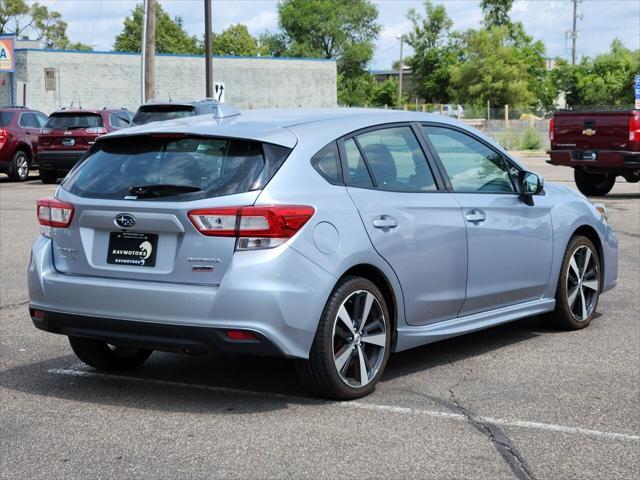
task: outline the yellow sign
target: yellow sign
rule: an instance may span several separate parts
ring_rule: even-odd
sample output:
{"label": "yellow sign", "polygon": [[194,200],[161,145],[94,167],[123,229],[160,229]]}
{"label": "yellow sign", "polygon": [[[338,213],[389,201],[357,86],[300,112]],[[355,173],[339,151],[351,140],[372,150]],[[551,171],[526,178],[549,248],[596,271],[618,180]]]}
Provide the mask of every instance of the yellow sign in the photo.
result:
{"label": "yellow sign", "polygon": [[0,72],[14,72],[15,68],[14,55],[14,41],[13,37],[0,37]]}

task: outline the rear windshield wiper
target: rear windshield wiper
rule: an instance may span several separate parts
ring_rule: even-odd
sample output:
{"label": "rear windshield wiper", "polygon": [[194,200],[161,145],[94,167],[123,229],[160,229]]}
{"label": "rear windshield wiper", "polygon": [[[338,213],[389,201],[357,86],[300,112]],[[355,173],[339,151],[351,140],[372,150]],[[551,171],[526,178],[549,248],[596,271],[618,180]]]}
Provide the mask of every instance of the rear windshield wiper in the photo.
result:
{"label": "rear windshield wiper", "polygon": [[188,193],[201,191],[201,188],[195,186],[183,185],[159,184],[154,185],[130,186],[128,189],[130,195],[140,198],[148,198],[178,195],[182,193]]}
{"label": "rear windshield wiper", "polygon": [[70,130],[86,128],[93,128],[88,125],[71,125],[73,126],[69,126],[65,127],[66,130]]}

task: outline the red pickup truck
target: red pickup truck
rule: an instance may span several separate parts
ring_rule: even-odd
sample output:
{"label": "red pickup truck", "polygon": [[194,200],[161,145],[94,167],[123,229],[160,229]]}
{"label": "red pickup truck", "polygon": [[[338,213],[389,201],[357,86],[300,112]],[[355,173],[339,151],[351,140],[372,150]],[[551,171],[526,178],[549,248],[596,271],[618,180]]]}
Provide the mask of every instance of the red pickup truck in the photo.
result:
{"label": "red pickup truck", "polygon": [[549,131],[551,149],[547,152],[550,156],[548,163],[555,165],[574,167],[574,176],[577,187],[584,195],[599,196],[606,195],[612,188],[618,175],[624,177],[626,181],[634,183],[640,181],[640,109],[630,111],[561,111],[555,112],[550,122]]}

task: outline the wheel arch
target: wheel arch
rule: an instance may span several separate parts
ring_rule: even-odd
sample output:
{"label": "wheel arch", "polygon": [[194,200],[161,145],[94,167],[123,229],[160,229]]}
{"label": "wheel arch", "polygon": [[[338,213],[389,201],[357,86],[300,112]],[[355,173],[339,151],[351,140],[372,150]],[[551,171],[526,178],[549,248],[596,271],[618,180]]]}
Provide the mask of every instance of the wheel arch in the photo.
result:
{"label": "wheel arch", "polygon": [[15,156],[15,152],[21,151],[25,153],[28,156],[29,162],[33,162],[34,156],[31,149],[27,144],[23,143],[20,143],[16,146],[14,154]]}
{"label": "wheel arch", "polygon": [[397,335],[397,331],[399,311],[399,307],[395,292],[391,283],[385,274],[377,267],[373,265],[365,263],[361,263],[351,267],[342,274],[337,283],[349,276],[357,276],[365,278],[374,283],[380,290],[387,305],[389,311],[392,330],[392,352],[395,346]]}
{"label": "wheel arch", "polygon": [[[574,230],[569,239],[567,243],[567,247],[572,238],[581,235],[589,239],[593,243],[597,250],[599,260],[601,276],[604,279],[605,272],[604,257],[602,242],[599,235],[595,229],[591,226],[587,224],[583,224]],[[600,291],[602,289],[603,281],[601,283]]]}

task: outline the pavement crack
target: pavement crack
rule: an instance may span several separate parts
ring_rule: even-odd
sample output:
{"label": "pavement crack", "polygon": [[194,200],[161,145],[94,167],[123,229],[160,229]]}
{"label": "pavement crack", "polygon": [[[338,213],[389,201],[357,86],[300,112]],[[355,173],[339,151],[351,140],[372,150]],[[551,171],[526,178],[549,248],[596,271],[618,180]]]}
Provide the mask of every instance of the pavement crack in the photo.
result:
{"label": "pavement crack", "polygon": [[24,302],[20,302],[4,305],[0,306],[0,310],[5,309],[7,309],[21,306],[28,305],[29,303],[29,301],[22,301]]}
{"label": "pavement crack", "polygon": [[473,427],[489,439],[512,472],[517,479],[522,480],[535,480],[535,477],[523,456],[517,449],[510,438],[506,435],[502,429],[496,425],[486,422],[462,405],[456,396],[454,390],[460,382],[449,388],[450,400],[460,414],[462,414]]}

